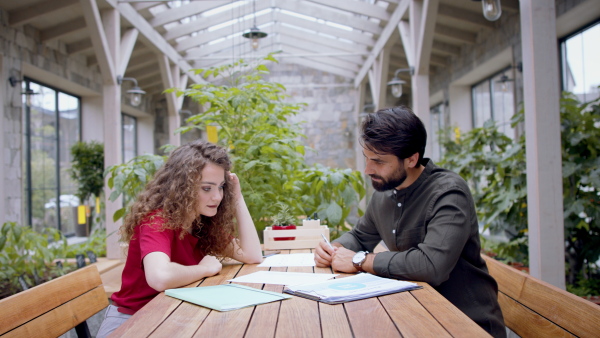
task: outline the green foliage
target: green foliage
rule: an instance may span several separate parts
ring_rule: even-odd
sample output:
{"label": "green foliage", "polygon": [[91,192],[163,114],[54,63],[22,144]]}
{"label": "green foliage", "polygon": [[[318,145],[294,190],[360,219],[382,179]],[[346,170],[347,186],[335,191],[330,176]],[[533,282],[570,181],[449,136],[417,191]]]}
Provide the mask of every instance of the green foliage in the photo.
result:
{"label": "green foliage", "polygon": [[90,142],[76,142],[70,149],[73,159],[70,170],[71,178],[78,183],[78,189],[76,194],[83,204],[89,197],[94,196],[99,197],[102,192],[104,185],[103,177],[104,165],[104,145],[95,141]]}
{"label": "green foliage", "polygon": [[[503,231],[509,235],[510,241],[506,243],[485,243],[488,247],[496,250],[499,257],[513,261],[525,262],[527,251],[527,207],[525,143],[525,135],[514,141],[499,133],[493,123],[488,122],[481,128],[476,128],[468,132],[460,140],[451,140],[446,137],[444,144],[446,152],[440,164],[458,173],[469,182],[472,188],[479,218],[485,227],[493,231]],[[585,264],[597,261],[600,255],[600,204],[599,200],[600,184],[600,112],[599,99],[586,103],[580,103],[573,94],[565,93],[560,102],[562,152],[563,191],[566,252],[569,284],[578,283],[577,277]],[[513,118],[513,126],[524,120],[524,113],[522,109]]]}
{"label": "green foliage", "polygon": [[69,258],[75,258],[77,254],[85,254],[89,251],[91,251],[99,257],[106,257],[106,237],[107,239],[106,229],[103,227],[95,227],[90,234],[86,241],[81,243],[74,244],[67,247],[64,254],[64,257]]}
{"label": "green foliage", "polygon": [[124,200],[124,207],[116,211],[112,219],[116,221],[124,216],[128,208],[137,194],[141,192],[148,181],[152,178],[155,173],[165,162],[167,158],[166,156],[154,155],[148,154],[135,157],[126,163],[112,166],[106,169],[105,175],[109,176],[107,184],[112,191],[109,197],[110,201],[116,201],[119,196],[123,196]]}
{"label": "green foliage", "polygon": [[279,201],[276,205],[278,211],[271,219],[271,223],[274,225],[297,225],[297,218],[293,216],[290,210],[289,206]]}
{"label": "green foliage", "polygon": [[[320,165],[315,165],[314,167],[308,168],[299,173],[297,184],[299,188],[302,211],[305,215],[310,215],[314,212],[318,213],[319,218],[326,220],[326,223],[332,228],[331,238],[334,239],[340,236],[345,228],[345,221],[351,213],[352,209],[357,207],[358,202],[364,197],[366,192],[362,175],[357,171],[353,171],[349,169],[338,169],[330,168]],[[359,216],[362,216],[362,210],[357,209]]]}
{"label": "green foliage", "polygon": [[243,60],[221,67],[197,70],[204,78],[215,77],[223,83],[219,85],[211,83],[197,84],[184,91],[172,89],[179,95],[185,95],[193,99],[206,108],[204,112],[186,119],[190,126],[179,128],[181,133],[195,128],[202,129],[209,125],[218,127],[219,144],[230,149],[230,156],[235,166],[233,170],[240,178],[245,199],[258,229],[263,230],[273,216],[278,213],[278,202],[287,205],[294,216],[311,215],[316,211],[325,223],[335,227],[343,223],[354,203],[365,195],[361,174],[345,170],[330,169],[320,166],[308,167],[304,161],[305,147],[300,141],[304,135],[300,133],[300,125],[290,122],[290,118],[296,115],[303,105],[286,103],[285,86],[274,82],[264,81],[263,76],[269,73],[266,62],[278,62],[271,55],[250,65]]}
{"label": "green foliage", "polygon": [[30,227],[20,226],[13,222],[5,222],[0,229],[0,265],[2,268],[0,271],[0,282],[9,284],[13,293],[17,292],[21,289],[17,278],[22,277],[29,286],[37,285],[42,281],[64,273],[52,264],[56,258],[62,257],[67,248],[67,241],[57,229],[47,228],[40,232],[34,231]]}

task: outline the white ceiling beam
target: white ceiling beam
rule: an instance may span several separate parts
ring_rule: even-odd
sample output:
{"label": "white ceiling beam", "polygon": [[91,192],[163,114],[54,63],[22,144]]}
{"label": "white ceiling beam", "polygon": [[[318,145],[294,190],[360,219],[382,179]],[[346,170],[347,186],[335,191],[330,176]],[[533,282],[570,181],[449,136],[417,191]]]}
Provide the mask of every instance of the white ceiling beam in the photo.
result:
{"label": "white ceiling beam", "polygon": [[310,30],[355,42],[355,43],[365,45],[370,47],[374,45],[376,41],[372,36],[358,32],[345,30],[337,27],[319,22],[307,20],[302,18],[293,16],[283,12],[277,12],[275,18],[277,21],[287,24]]}
{"label": "white ceiling beam", "polygon": [[44,1],[38,2],[33,5],[19,9],[10,11],[8,14],[9,21],[9,25],[14,27],[29,23],[45,15],[49,15],[65,9],[65,8],[79,4],[79,0],[53,0],[51,1]]}
{"label": "white ceiling beam", "polygon": [[415,70],[415,74],[428,74],[429,66],[431,57],[431,53],[438,8],[439,0],[425,0],[419,14],[421,16],[418,39],[412,43],[416,42],[415,57],[414,64]]}
{"label": "white ceiling beam", "polygon": [[293,63],[297,64],[321,71],[341,76],[349,79],[353,79],[356,73],[343,69],[334,66],[328,65],[304,58],[285,58],[280,61],[280,63]]}
{"label": "white ceiling beam", "polygon": [[[208,44],[211,40],[207,41],[201,46],[189,49],[185,51],[185,58],[188,60],[192,60],[213,55],[222,52],[227,53],[230,59],[233,54],[239,55],[244,53],[244,51],[251,51],[250,40],[240,36],[229,36],[225,39],[216,43]],[[262,30],[270,35],[266,38],[259,40],[259,45],[263,44],[267,41],[272,42],[277,35],[274,31],[274,26],[269,26]]]}
{"label": "white ceiling beam", "polygon": [[405,55],[409,65],[414,65],[414,58],[415,52],[413,48],[413,44],[410,23],[406,20],[399,21],[398,28],[401,39],[401,41],[404,51],[404,55]]}
{"label": "white ceiling beam", "polygon": [[85,19],[82,16],[73,20],[68,21],[52,27],[45,29],[40,32],[40,40],[43,42],[47,42],[55,40],[67,35],[84,29],[87,27]]}
{"label": "white ceiling beam", "polygon": [[[332,66],[338,67],[342,69],[350,71],[355,74],[360,70],[358,65],[350,62],[344,61],[340,59],[326,56],[316,56],[314,57],[308,56],[304,56],[300,57],[314,62],[322,64],[326,64]],[[284,43],[284,55],[288,54],[288,53],[292,55],[296,54],[298,55],[316,53],[314,48],[308,43],[302,43],[298,44],[294,43],[288,44],[290,45]],[[287,57],[287,56],[280,59],[297,59],[294,57]]]}
{"label": "white ceiling beam", "polygon": [[310,17],[320,18],[327,21],[342,25],[348,26],[358,31],[365,31],[376,35],[380,34],[381,30],[379,23],[378,23],[361,18],[346,12],[341,12],[336,10],[325,8],[322,6],[318,6],[308,2],[281,0],[274,0],[277,8],[293,12]]}
{"label": "white ceiling beam", "polygon": [[443,42],[434,40],[432,46],[432,50],[439,53],[449,55],[459,55],[460,53],[461,48],[458,46]]}
{"label": "white ceiling beam", "polygon": [[[229,11],[225,11],[208,17],[205,17],[191,21],[187,23],[178,25],[167,30],[163,35],[168,42],[185,35],[204,30],[227,21],[232,20],[232,13]],[[235,8],[235,11],[239,13],[252,13],[252,4],[250,3]],[[255,4],[257,5],[256,10],[261,11],[270,7],[270,3],[262,1]],[[250,21],[248,19],[244,22]],[[261,16],[256,17],[260,18]]]}
{"label": "white ceiling beam", "polygon": [[132,77],[138,80],[146,78],[150,76],[154,76],[158,72],[160,71],[156,60],[156,56],[153,52],[149,57],[150,57],[145,66],[132,70],[128,68],[125,73],[127,77]]}
{"label": "white ceiling beam", "polygon": [[281,35],[293,39],[307,40],[319,45],[323,45],[327,48],[337,49],[340,53],[342,51],[360,53],[365,53],[369,51],[368,46],[357,44],[353,44],[346,42],[333,39],[318,35],[314,33],[309,33],[305,31],[294,28],[288,26],[280,25],[277,30],[279,31]]}
{"label": "white ceiling beam", "polygon": [[470,11],[463,8],[456,7],[446,4],[440,3],[438,9],[438,15],[443,16],[462,21],[470,23],[478,26],[482,28],[491,29],[495,28],[495,24],[485,19],[480,11],[476,12]]}
{"label": "white ceiling beam", "polygon": [[110,47],[107,35],[112,36],[114,32],[105,33],[104,29],[105,29],[95,0],[82,0],[80,1],[84,17],[88,27],[92,44],[97,58],[104,84],[116,84],[116,70],[114,58],[111,54],[115,49]]}
{"label": "white ceiling beam", "polygon": [[308,1],[322,5],[340,10],[357,14],[364,15],[378,19],[382,21],[388,21],[390,17],[390,13],[387,12],[385,8],[371,4],[366,2],[353,0],[310,0]]}
{"label": "white ceiling beam", "polygon": [[463,43],[472,44],[476,43],[476,33],[445,25],[437,24],[435,28],[435,34],[449,38]]}
{"label": "white ceiling beam", "polygon": [[228,4],[228,2],[220,1],[192,1],[182,6],[173,8],[159,13],[153,18],[148,20],[149,24],[153,27],[160,26],[186,18]]}
{"label": "white ceiling beam", "polygon": [[[192,69],[191,65],[184,61],[181,57],[165,39],[148,24],[148,23],[130,4],[124,3],[118,3],[117,0],[105,0],[109,5],[118,10],[122,17],[126,20],[139,31],[140,35],[139,37],[145,45],[153,49],[157,52],[165,55],[174,63],[180,66],[181,69],[186,72],[190,72]],[[203,83],[205,82],[198,76],[194,74],[189,74],[190,78],[197,83]]]}
{"label": "white ceiling beam", "polygon": [[[175,51],[180,52],[185,51],[191,48],[197,47],[215,40],[232,35],[232,26],[227,26],[214,30],[211,32],[204,32],[193,37],[181,40],[174,45]],[[256,18],[256,22],[257,26],[263,25],[272,22],[271,18],[266,16],[260,16]],[[251,23],[252,19],[248,18],[242,22]],[[243,32],[239,31],[239,35],[241,36]]]}
{"label": "white ceiling beam", "polygon": [[375,61],[376,58],[383,49],[387,44],[389,39],[395,31],[400,21],[406,12],[409,6],[410,0],[402,0],[402,1],[395,10],[387,24],[383,30],[371,52],[372,53],[368,58],[359,72],[356,78],[354,84],[356,88],[363,80],[367,72],[371,67]]}
{"label": "white ceiling beam", "polygon": [[120,53],[119,63],[118,67],[117,74],[121,75],[125,73],[126,69],[131,57],[139,32],[136,28],[130,28],[125,32],[121,38]]}
{"label": "white ceiling beam", "polygon": [[[174,134],[175,130],[180,127],[180,119],[179,112],[180,108],[177,106],[178,102],[176,95],[173,91],[168,93],[163,93],[162,95],[166,96],[167,101],[168,119],[168,127],[169,143],[172,145],[179,146],[181,142],[180,134]],[[168,56],[164,55],[158,55],[158,60],[161,77],[164,88],[172,88],[176,87],[175,77],[179,81],[179,67],[176,65],[172,67],[170,66]]]}
{"label": "white ceiling beam", "polygon": [[93,48],[92,41],[89,39],[85,39],[79,41],[68,44],[66,46],[67,53],[70,55],[83,52]]}

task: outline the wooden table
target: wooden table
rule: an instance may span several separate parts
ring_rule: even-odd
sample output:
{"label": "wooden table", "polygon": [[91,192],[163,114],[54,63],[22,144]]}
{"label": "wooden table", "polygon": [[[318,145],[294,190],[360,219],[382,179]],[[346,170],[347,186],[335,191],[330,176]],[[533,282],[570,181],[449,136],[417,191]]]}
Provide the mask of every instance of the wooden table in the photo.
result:
{"label": "wooden table", "polygon": [[[119,328],[111,337],[167,337],[172,338],[191,337],[339,337],[485,337],[489,335],[430,286],[426,283],[419,283],[422,289],[334,305],[330,305],[294,296],[290,299],[226,312],[215,311],[170,297],[161,293]],[[194,284],[201,286],[225,284],[230,279],[258,271],[270,269],[251,264],[225,264],[219,275],[207,278]],[[287,268],[269,268],[273,271],[306,272],[319,273],[332,273],[330,268],[302,267],[291,267]],[[283,286],[267,284],[244,284],[249,286],[282,293]],[[292,253],[310,252],[310,250],[283,250],[281,254]],[[341,275],[336,278],[342,278],[348,275]]]}

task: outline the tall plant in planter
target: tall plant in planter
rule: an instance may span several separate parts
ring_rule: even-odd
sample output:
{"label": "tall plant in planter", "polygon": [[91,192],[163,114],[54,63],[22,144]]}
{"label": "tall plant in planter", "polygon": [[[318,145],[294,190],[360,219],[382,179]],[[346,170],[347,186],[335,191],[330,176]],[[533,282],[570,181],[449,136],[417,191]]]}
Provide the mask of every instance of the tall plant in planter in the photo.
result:
{"label": "tall plant in planter", "polygon": [[[197,84],[186,90],[171,89],[179,95],[185,95],[195,100],[205,108],[204,112],[186,119],[190,126],[180,128],[179,132],[185,132],[194,128],[204,129],[207,125],[217,126],[219,144],[229,149],[235,171],[240,178],[245,198],[258,230],[263,230],[277,212],[273,206],[278,203],[287,204],[294,215],[311,215],[318,210],[320,218],[336,226],[344,219],[347,213],[338,209],[346,210],[351,203],[361,198],[364,194],[360,175],[349,175],[339,170],[339,183],[351,188],[337,188],[328,195],[318,194],[313,196],[319,203],[302,198],[308,191],[305,187],[311,183],[318,184],[319,177],[315,175],[316,169],[309,169],[304,160],[305,148],[301,141],[304,136],[300,131],[300,125],[290,122],[290,118],[297,114],[303,105],[286,102],[285,86],[278,83],[267,81],[262,77],[269,73],[265,62],[278,62],[271,54],[263,59],[251,64],[241,60],[232,64],[206,69],[200,69],[195,72],[218,83]],[[338,172],[338,169],[329,169],[329,173]],[[352,194],[357,195],[354,199],[348,196]],[[338,208],[331,206],[339,202]]]}
{"label": "tall plant in planter", "polygon": [[89,197],[100,197],[103,190],[104,182],[103,178],[104,166],[104,149],[103,144],[95,141],[89,142],[76,142],[70,149],[73,160],[72,160],[70,172],[72,179],[78,183],[78,189],[76,194],[79,199],[81,204],[88,206]]}

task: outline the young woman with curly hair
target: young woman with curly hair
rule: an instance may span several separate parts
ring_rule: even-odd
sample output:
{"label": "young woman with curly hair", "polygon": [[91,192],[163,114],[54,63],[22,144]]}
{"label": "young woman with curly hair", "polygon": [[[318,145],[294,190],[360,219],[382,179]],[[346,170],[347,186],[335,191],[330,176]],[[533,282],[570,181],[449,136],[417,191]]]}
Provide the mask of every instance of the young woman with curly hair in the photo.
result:
{"label": "young woman with curly hair", "polygon": [[229,172],[231,163],[224,148],[202,141],[194,141],[176,149],[137,198],[120,229],[121,241],[129,244],[126,263],[123,273],[121,290],[111,296],[113,303],[108,308],[97,337],[107,336],[159,293],[167,289],[181,287],[208,276],[218,275],[222,267],[219,258],[229,257],[245,263],[258,263],[263,260],[258,236],[241,192],[240,184],[236,175]]}

